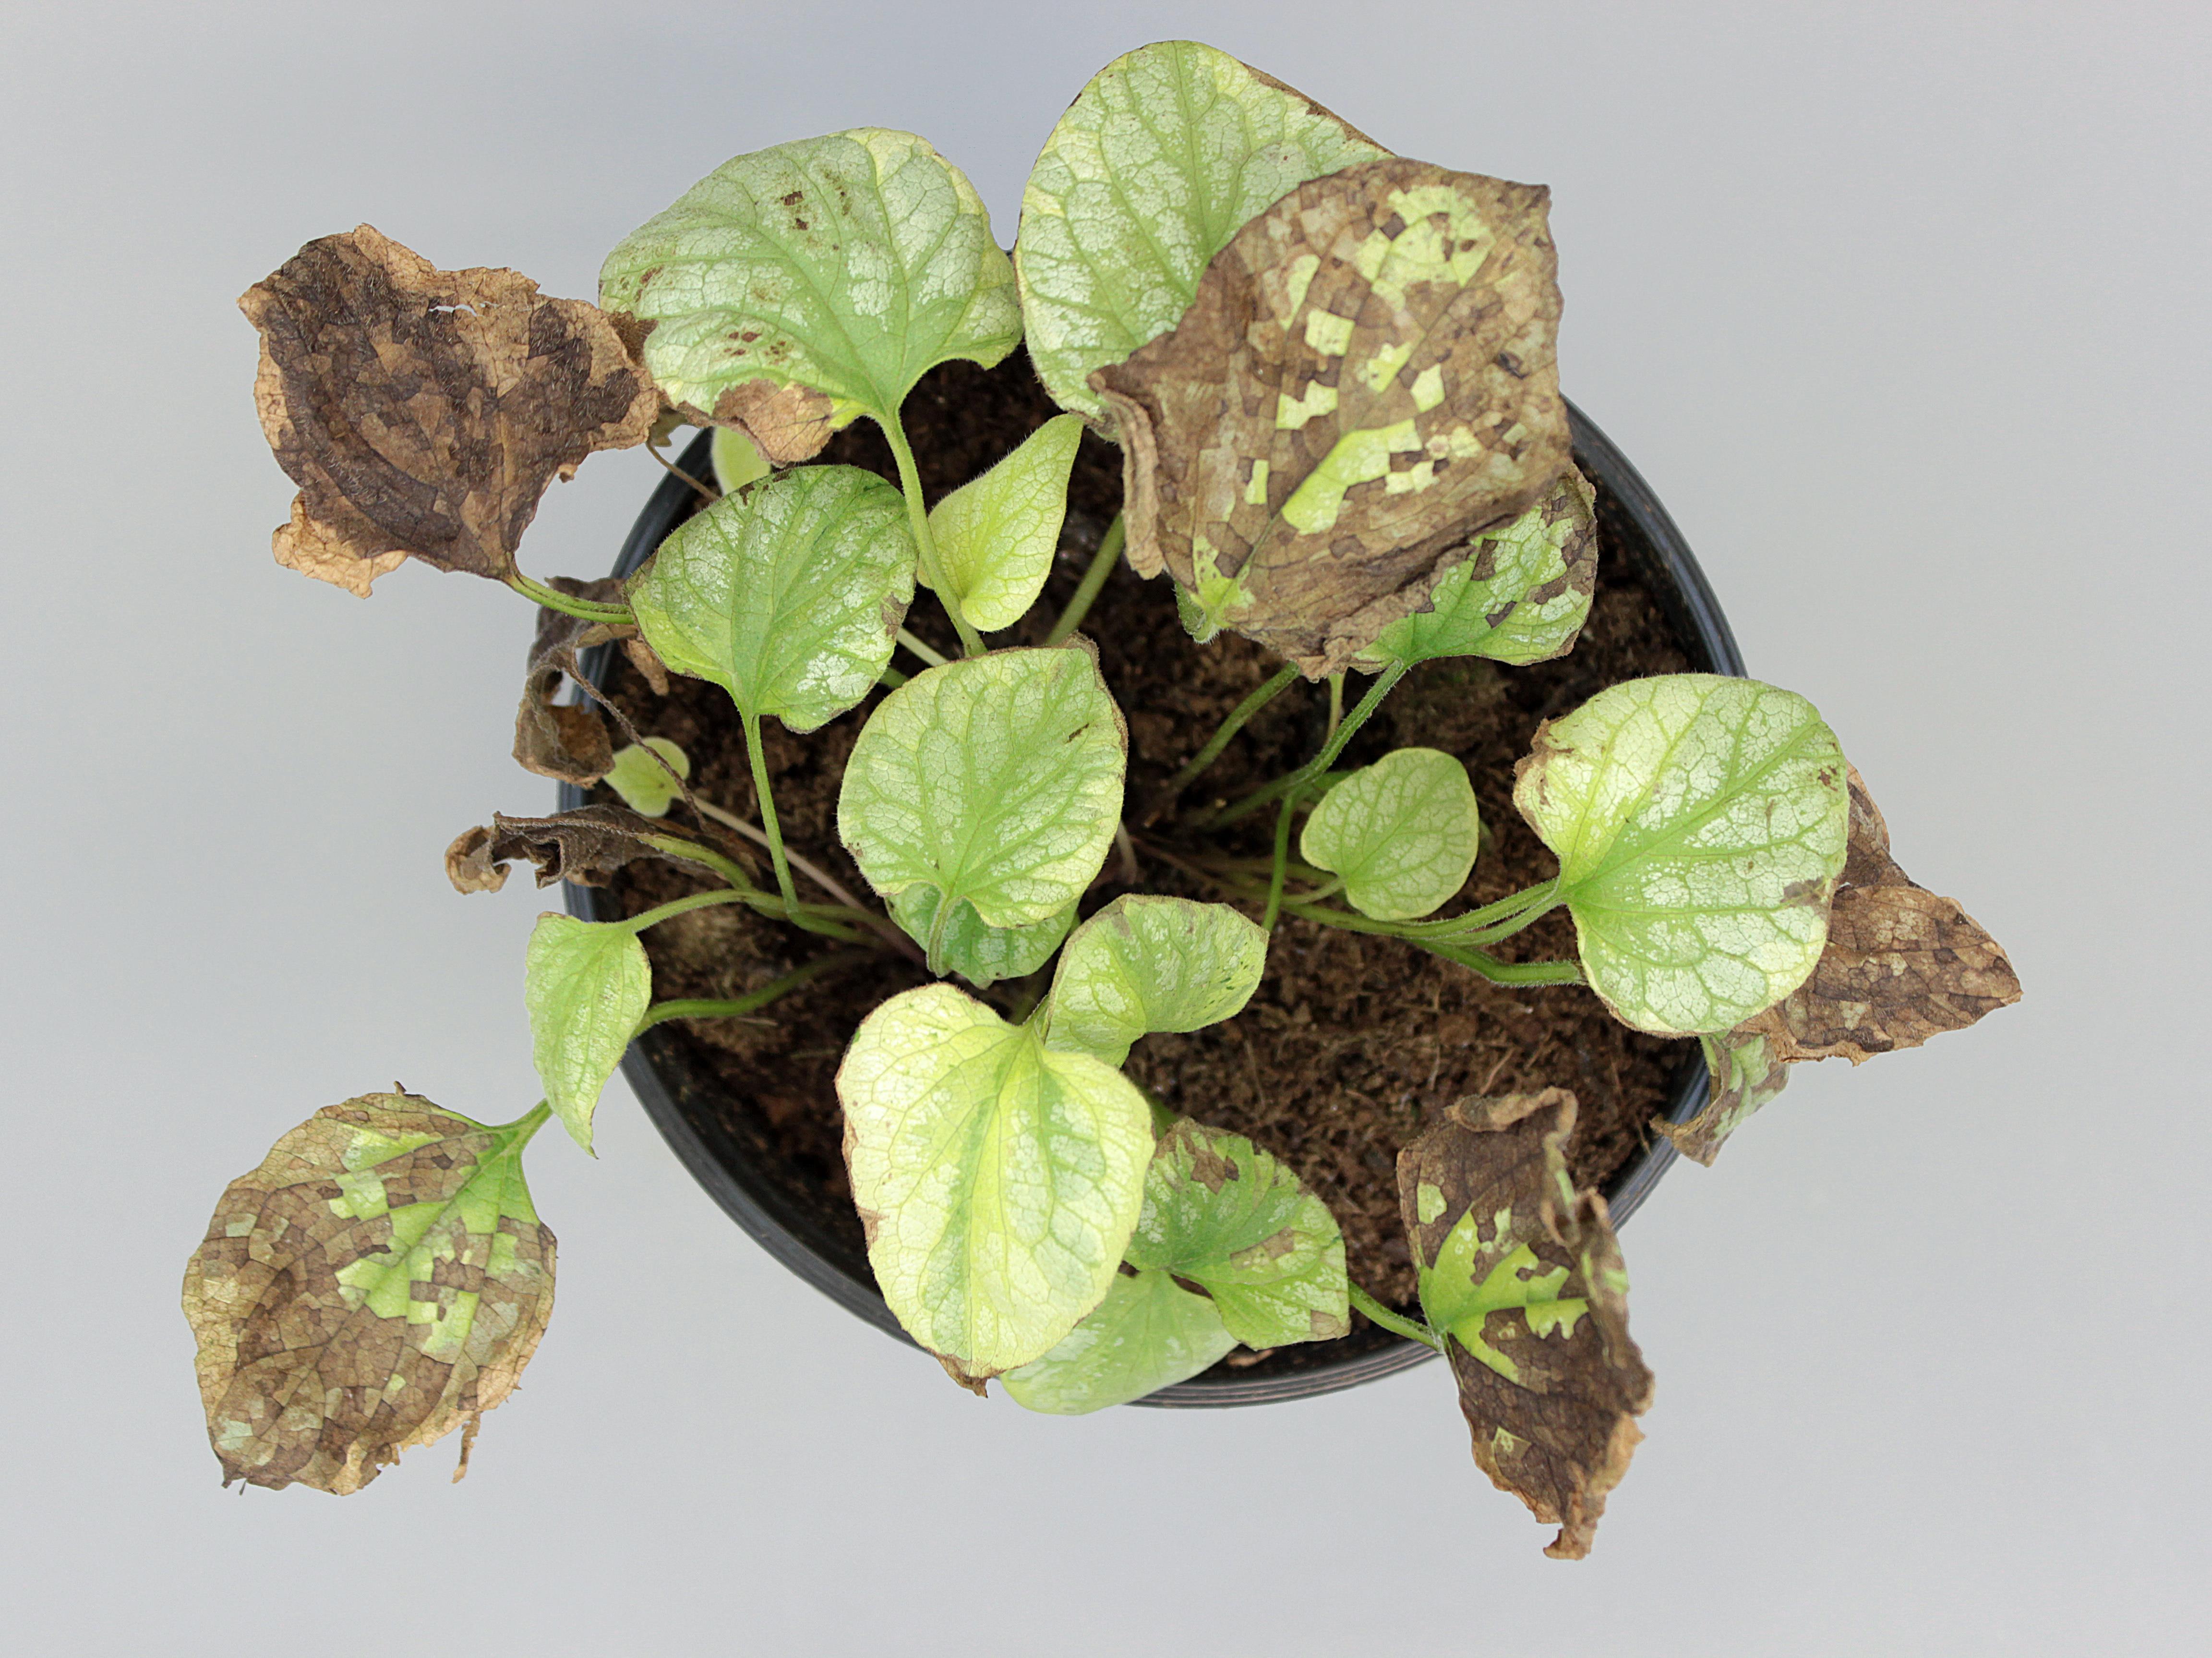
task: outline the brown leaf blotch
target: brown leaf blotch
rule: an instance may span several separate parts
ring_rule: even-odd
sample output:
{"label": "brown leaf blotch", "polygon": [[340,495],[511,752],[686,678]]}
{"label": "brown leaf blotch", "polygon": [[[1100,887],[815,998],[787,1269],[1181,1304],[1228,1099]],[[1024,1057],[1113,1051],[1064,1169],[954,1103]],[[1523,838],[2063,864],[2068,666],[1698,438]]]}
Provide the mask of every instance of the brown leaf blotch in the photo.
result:
{"label": "brown leaf blotch", "polygon": [[810,460],[825,446],[836,430],[832,399],[818,391],[795,383],[778,387],[768,381],[754,379],[724,390],[711,411],[696,411],[700,418],[744,433],[772,466],[783,466]]}
{"label": "brown leaf blotch", "polygon": [[[620,807],[600,803],[543,818],[516,818],[495,814],[490,831],[471,831],[457,840],[448,854],[450,876],[455,850],[462,852],[465,871],[473,876],[478,869],[521,859],[535,865],[537,883],[541,888],[564,881],[585,886],[605,886],[621,868],[643,858],[688,863],[656,843],[671,839],[704,841],[708,832],[687,830],[675,835],[667,826]],[[480,848],[465,844],[473,835],[489,832],[489,844]]]}
{"label": "brown leaf blotch", "polygon": [[262,336],[254,398],[275,455],[300,490],[289,523],[276,533],[278,562],[366,596],[374,580],[406,558],[503,581],[514,572],[514,552],[550,480],[570,476],[587,454],[643,442],[657,414],[659,399],[608,318],[588,303],[541,296],[532,280],[507,269],[441,270],[368,226],[312,242],[239,302]]}

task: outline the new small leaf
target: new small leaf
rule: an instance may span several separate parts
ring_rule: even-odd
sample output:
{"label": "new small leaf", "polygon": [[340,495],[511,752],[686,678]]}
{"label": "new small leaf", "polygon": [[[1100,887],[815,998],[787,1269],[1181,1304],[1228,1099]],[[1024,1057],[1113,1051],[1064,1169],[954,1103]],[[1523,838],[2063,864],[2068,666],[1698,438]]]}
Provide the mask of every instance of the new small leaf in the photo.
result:
{"label": "new small leaf", "polygon": [[1130,893],[1115,899],[1074,933],[1055,972],[1049,1003],[1041,1019],[1048,1046],[1090,1052],[1119,1066],[1135,1041],[1147,1033],[1193,1031],[1232,1017],[1246,1005],[1264,971],[1267,935],[1228,905]]}
{"label": "new small leaf", "polygon": [[912,595],[915,555],[901,496],[882,479],[852,466],[821,466],[785,472],[710,505],[670,534],[648,567],[629,582],[628,595],[648,643],[671,668],[720,684],[749,718],[775,714],[793,732],[810,732],[865,698],[882,674]]}
{"label": "new small leaf", "polygon": [[577,1143],[588,1152],[592,1147],[592,1119],[602,1089],[613,1074],[651,1000],[651,972],[645,949],[634,930],[619,923],[591,923],[550,911],[539,917],[526,951],[525,998],[532,1034],[534,1063],[550,1105]]}
{"label": "new small leaf", "polygon": [[616,753],[602,781],[632,810],[647,818],[663,818],[679,795],[679,781],[690,779],[690,765],[687,753],[673,740],[650,735],[641,744],[630,745]]}
{"label": "new small leaf", "polygon": [[359,1490],[406,1450],[476,1423],[511,1393],[545,1328],[552,1301],[556,1242],[532,1208],[519,1160],[544,1111],[503,1127],[485,1127],[408,1094],[365,1095],[325,1109],[279,1140],[261,1165],[228,1187],[184,1277],[183,1307],[198,1341],[197,1369],[211,1440],[225,1478],[276,1490],[296,1482],[341,1496]]}
{"label": "new small leaf", "polygon": [[1047,422],[989,471],[945,496],[929,514],[932,538],[952,594],[969,623],[981,633],[1011,628],[1035,605],[1049,573],[1065,515],[1068,482],[1083,429],[1079,418],[1064,414]]}
{"label": "new small leaf", "polygon": [[1805,698],[1758,681],[1682,674],[1624,682],[1601,692],[1570,715],[1540,727],[1531,753],[1517,767],[1514,804],[1560,860],[1560,894],[1575,920],[1580,958],[1591,986],[1624,1023],[1659,1034],[1689,1035],[1724,1031],[1793,992],[1813,970],[1826,939],[1829,901],[1846,853],[1845,762],[1833,735]]}
{"label": "new small leaf", "polygon": [[1361,912],[1381,920],[1404,920],[1426,916],[1456,894],[1466,883],[1480,849],[1480,826],[1478,804],[1463,765],[1451,755],[1427,747],[1395,750],[1373,765],[1353,771],[1334,785],[1310,814],[1300,837],[1301,856],[1310,864],[1343,877],[1347,899]]}

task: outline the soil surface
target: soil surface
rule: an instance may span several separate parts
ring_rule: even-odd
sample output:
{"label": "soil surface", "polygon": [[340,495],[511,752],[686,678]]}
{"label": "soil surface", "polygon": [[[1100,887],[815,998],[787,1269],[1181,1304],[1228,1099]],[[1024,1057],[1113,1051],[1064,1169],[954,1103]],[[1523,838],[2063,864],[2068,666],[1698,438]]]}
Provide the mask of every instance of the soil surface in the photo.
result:
{"label": "soil surface", "polygon": [[[1581,1106],[1569,1158],[1578,1182],[1602,1185],[1642,1148],[1694,1045],[1626,1030],[1584,988],[1504,988],[1402,942],[1287,918],[1272,939],[1266,975],[1244,1015],[1203,1032],[1146,1038],[1130,1056],[1127,1074],[1178,1112],[1244,1134],[1287,1161],[1328,1203],[1343,1228],[1352,1276],[1389,1303],[1409,1305],[1415,1289],[1395,1191],[1395,1155],[1458,1097],[1566,1087]],[[1695,667],[1634,568],[1618,556],[1602,497],[1597,588],[1590,619],[1569,657],[1521,669],[1468,659],[1425,664],[1403,683],[1340,762],[1347,767],[1415,743],[1456,753],[1468,765],[1482,811],[1486,841],[1463,901],[1478,905],[1552,875],[1557,864],[1510,804],[1514,768],[1541,720],[1565,713],[1609,683]],[[665,1030],[723,1089],[685,1099],[688,1110],[713,1110],[749,1151],[788,1167],[794,1188],[861,1253],[860,1226],[848,1199],[833,1076],[851,1031],[886,997],[927,980],[921,971],[889,955],[836,973],[779,1000],[758,1021],[693,1021]],[[1169,581],[1142,582],[1120,565],[1084,625],[1130,726],[1130,819],[1136,823],[1159,785],[1279,663],[1258,646],[1227,633],[1200,648],[1179,625]],[[931,499],[984,469],[1055,412],[1019,352],[994,372],[953,363],[933,372],[908,401],[906,420]],[[1215,899],[1224,896],[1164,863],[1178,838],[1175,817],[1236,796],[1306,760],[1326,728],[1328,686],[1298,683],[1268,705],[1171,810],[1158,813],[1135,844],[1140,888]],[[698,911],[647,932],[657,998],[737,997],[821,952],[822,943],[735,905]],[[660,698],[617,660],[608,686],[642,732],[674,738],[689,753],[700,797],[757,822],[754,792],[735,712],[720,688],[682,678]],[[842,768],[875,699],[804,738],[769,722],[766,751],[786,841],[865,897],[867,887],[839,844],[834,822]],[[1121,498],[1119,451],[1085,435],[1057,567],[1038,612],[992,643],[1038,643],[1083,573]],[[612,890],[626,914],[699,888],[679,866],[632,864]],[[1571,924],[1558,911],[1497,949],[1510,960],[1571,956]],[[872,425],[856,424],[820,457],[893,474],[890,455]],[[956,643],[935,600],[921,593],[908,626],[951,655]],[[1265,856],[1274,814],[1267,809],[1237,826],[1226,844],[1245,856]],[[1083,907],[1085,915],[1130,887],[1126,863],[1115,855]],[[1319,1344],[1255,1361],[1267,1369],[1301,1368],[1322,1356]],[[1008,983],[983,994],[1004,1009],[1026,987]],[[1356,1346],[1389,1339],[1357,1320]]]}

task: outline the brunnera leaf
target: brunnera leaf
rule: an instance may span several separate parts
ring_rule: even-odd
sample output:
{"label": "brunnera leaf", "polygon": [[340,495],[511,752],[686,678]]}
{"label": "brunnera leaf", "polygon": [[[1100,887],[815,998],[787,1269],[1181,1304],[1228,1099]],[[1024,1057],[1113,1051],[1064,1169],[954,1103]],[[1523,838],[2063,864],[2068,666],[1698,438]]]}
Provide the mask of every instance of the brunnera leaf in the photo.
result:
{"label": "brunnera leaf", "polygon": [[1179,1121],[1160,1142],[1147,1173],[1144,1206],[1125,1254],[1131,1266],[1167,1273],[1207,1293],[1231,1335],[1254,1350],[1341,1337],[1350,1331],[1348,1294],[1342,1236],[1334,1215],[1289,1167],[1243,1137],[1186,1120]]}
{"label": "brunnera leaf", "polygon": [[621,923],[592,923],[550,911],[541,915],[527,945],[524,994],[532,1036],[534,1064],[550,1107],[580,1148],[592,1150],[592,1120],[602,1090],[617,1069],[651,999],[651,971],[643,944],[631,928]]}
{"label": "brunnera leaf", "polygon": [[[586,788],[601,778],[614,761],[611,741],[596,708],[588,704],[562,704],[553,700],[565,675],[586,685],[578,652],[609,641],[639,642],[634,626],[588,620],[541,606],[518,711],[513,754],[518,764],[532,772]],[[621,601],[621,584],[610,577],[587,582],[558,576],[547,584],[568,595],[603,603]]]}
{"label": "brunnera leaf", "polygon": [[1705,1103],[1691,1120],[1680,1125],[1658,1119],[1651,1125],[1668,1139],[1680,1154],[1710,1167],[1728,1137],[1787,1086],[1788,1069],[1770,1038],[1759,1033],[1757,1019],[1729,1032],[1699,1037],[1710,1076]]}
{"label": "brunnera leaf", "polygon": [[995,632],[1015,625],[1036,601],[1049,573],[1065,515],[1068,483],[1083,429],[1079,418],[1066,414],[1048,421],[988,471],[941,499],[929,515],[932,538],[952,593],[939,596],[957,601],[969,624],[980,632]]}
{"label": "brunnera leaf", "polygon": [[1634,1418],[1650,1406],[1653,1380],[1626,1328],[1626,1277],[1602,1197],[1573,1190],[1563,1151],[1576,1120],[1573,1094],[1552,1088],[1536,1094],[1461,1100],[1398,1157],[1398,1185],[1425,1320],[1445,1341],[1478,1464],[1500,1488],[1520,1496],[1540,1521],[1561,1527],[1547,1554],[1576,1559],[1587,1554],[1609,1491],[1620,1481],[1641,1435]]}
{"label": "brunnera leaf", "polygon": [[1243,225],[1304,181],[1389,153],[1303,94],[1215,48],[1176,40],[1148,45],[1115,59],[1085,85],[1050,134],[1026,182],[1014,259],[1030,350],[1041,380],[1060,405],[1102,423],[1105,407],[1087,381],[1091,371],[1122,359],[1174,326],[1189,307],[1207,264]]}
{"label": "brunnera leaf", "polygon": [[1116,1069],[1088,1054],[1048,1050],[1030,1027],[1012,1026],[951,985],[938,984],[904,992],[875,1009],[857,1030],[836,1077],[849,1181],[866,1230],[870,1263],[886,1301],[910,1334],[970,1386],[1045,1356],[1106,1295],[1138,1217],[1153,1138],[1149,1103]]}
{"label": "brunnera leaf", "polygon": [[690,764],[687,753],[672,739],[648,735],[641,744],[631,744],[617,752],[602,781],[618,795],[627,808],[644,817],[656,819],[665,816],[680,793],[680,784],[690,777]]}
{"label": "brunnera leaf", "polygon": [[1879,1053],[1919,1045],[1934,1035],[1964,1027],[2021,997],[2021,983],[2000,945],[1955,902],[1915,885],[1892,857],[1883,818],[1855,769],[1850,772],[1849,855],[1830,912],[1826,944],[1809,978],[1774,1007],[1753,1019],[1736,1034],[1763,1033],[1784,1063],[1844,1056],[1856,1064]]}
{"label": "brunnera leaf", "polygon": [[793,732],[810,732],[862,701],[880,677],[912,597],[915,553],[902,496],[884,479],[854,466],[819,466],[779,473],[711,504],[669,534],[650,564],[628,583],[627,594],[647,641],[672,669],[721,685],[748,719],[775,714]]}
{"label": "brunnera leaf", "polygon": [[1137,1039],[1149,1033],[1194,1031],[1234,1016],[1249,1002],[1265,969],[1267,933],[1227,905],[1131,893],[1116,899],[1077,930],[1062,954],[1040,1024],[1048,1047],[1088,1051],[1118,1067]]}
{"label": "brunnera leaf", "polygon": [[723,496],[733,495],[746,485],[769,475],[772,468],[757,447],[744,432],[732,428],[714,427],[710,442],[710,462],[715,485]]}
{"label": "brunnera leaf", "polygon": [[1828,903],[1844,860],[1847,807],[1844,759],[1832,733],[1803,697],[1759,682],[1706,674],[1675,674],[1626,681],[1600,692],[1572,713],[1543,725],[1517,769],[1514,804],[1560,861],[1559,894],[1575,920],[1580,959],[1590,985],[1624,1023],[1662,1035],[1723,1032],[1790,994],[1811,973],[1826,941]]}
{"label": "brunnera leaf", "polygon": [[369,1094],[325,1108],[279,1140],[258,1168],[230,1183],[185,1273],[182,1303],[198,1340],[197,1369],[211,1440],[225,1478],[275,1489],[296,1482],[341,1496],[359,1490],[403,1453],[465,1425],[462,1464],[479,1417],[508,1396],[547,1326],[552,1300],[556,1242],[532,1208],[520,1163],[523,1148],[545,1116],[543,1107],[514,1124],[488,1128],[409,1094]]}
{"label": "brunnera leaf", "polygon": [[1477,535],[1470,552],[1451,566],[1429,594],[1428,607],[1392,624],[1353,662],[1364,672],[1378,673],[1395,662],[1412,666],[1433,659],[1473,655],[1520,666],[1555,658],[1570,651],[1589,613],[1594,587],[1597,548],[1594,489],[1571,464],[1562,472],[1547,498],[1503,527]]}
{"label": "brunnera leaf", "polygon": [[1571,453],[1553,345],[1560,307],[1546,191],[1403,160],[1370,162],[1303,185],[1237,232],[1206,268],[1191,306],[1173,331],[1090,377],[1115,418],[1124,446],[1129,561],[1143,575],[1167,569],[1213,622],[1261,641],[1316,677],[1341,670],[1392,624],[1419,609],[1480,533],[1504,527],[1549,495]]}
{"label": "brunnera leaf", "polygon": [[1024,977],[1040,969],[1065,939],[1077,916],[1074,904],[1040,922],[1013,927],[994,927],[983,922],[969,901],[958,900],[946,925],[940,930],[936,923],[942,895],[933,885],[915,885],[889,901],[890,914],[911,937],[927,949],[934,938],[945,973],[957,973],[980,989],[1006,978]]}
{"label": "brunnera leaf", "polygon": [[262,339],[255,399],[267,440],[301,492],[274,542],[278,562],[367,597],[374,580],[410,556],[436,567],[504,581],[515,572],[514,552],[549,483],[569,477],[589,453],[644,442],[660,402],[608,318],[586,302],[545,297],[531,280],[509,269],[441,270],[365,224],[349,233],[318,239],[240,299]]}
{"label": "brunnera leaf", "polygon": [[[888,900],[924,884],[943,894],[938,924],[948,926],[963,899],[989,926],[1014,929],[1047,921],[1077,902],[1101,868],[1120,819],[1127,749],[1126,726],[1088,648],[1079,641],[1062,647],[1005,650],[928,669],[891,692],[872,712],[856,741],[841,783],[838,832],[868,882]],[[930,941],[933,971],[942,972],[941,939]]]}
{"label": "brunnera leaf", "polygon": [[1464,765],[1438,750],[1416,747],[1396,750],[1338,781],[1312,811],[1302,832],[1299,851],[1304,861],[1344,878],[1346,899],[1360,911],[1378,920],[1407,920],[1428,915],[1458,893],[1468,879],[1480,844],[1480,814]]}
{"label": "brunnera leaf", "polygon": [[1043,1357],[1004,1375],[1007,1394],[1030,1411],[1078,1416],[1138,1399],[1203,1372],[1237,1346],[1211,1299],[1181,1287],[1166,1271],[1141,1271],[1117,1274],[1103,1301]]}
{"label": "brunnera leaf", "polygon": [[769,461],[782,466],[809,458],[857,413],[888,421],[926,370],[954,357],[994,367],[1021,338],[1012,263],[993,238],[987,210],[967,178],[921,138],[905,132],[866,128],[780,145],[728,161],[615,248],[601,270],[601,299],[669,401],[695,420],[743,430]]}
{"label": "brunnera leaf", "polygon": [[[449,879],[459,892],[495,891],[504,885],[507,863],[520,859],[535,865],[537,886],[543,887],[564,881],[584,886],[605,886],[620,869],[640,859],[658,857],[680,863],[694,862],[673,848],[684,842],[702,839],[708,832],[694,831],[673,837],[661,825],[623,808],[594,804],[544,818],[520,818],[495,814],[492,826],[471,828],[455,839],[446,854]],[[744,850],[725,843],[713,849],[742,861],[750,856]]]}

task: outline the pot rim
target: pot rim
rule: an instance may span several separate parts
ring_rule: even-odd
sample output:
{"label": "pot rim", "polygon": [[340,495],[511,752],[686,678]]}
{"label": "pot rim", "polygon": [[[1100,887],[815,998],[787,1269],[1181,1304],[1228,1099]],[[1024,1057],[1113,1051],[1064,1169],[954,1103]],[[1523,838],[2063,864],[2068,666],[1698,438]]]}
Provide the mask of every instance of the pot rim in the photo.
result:
{"label": "pot rim", "polygon": [[[655,1055],[672,1052],[673,1033],[654,1029],[630,1045],[620,1068],[653,1125],[684,1167],[738,1226],[788,1270],[854,1314],[911,1346],[916,1346],[871,1282],[862,1283],[804,1240],[807,1222],[765,1183],[748,1184],[733,1146],[719,1149],[684,1111],[660,1075]],[[1734,634],[1686,539],[1641,475],[1606,435],[1569,399],[1567,405],[1575,463],[1608,495],[1638,532],[1644,546],[1626,550],[1651,578],[1662,610],[1682,643],[1705,658],[1706,671],[1742,678],[1746,671]],[[1200,1408],[1263,1404],[1315,1397],[1395,1375],[1437,1356],[1423,1344],[1399,1338],[1386,1345],[1281,1375],[1252,1377],[1220,1366],[1131,1403],[1158,1408]],[[624,541],[611,574],[623,577],[637,569],[684,515],[693,491],[672,473],[659,482]],[[1658,1135],[1602,1188],[1616,1224],[1626,1223],[1678,1155],[1672,1141]],[[1691,1055],[1678,1075],[1663,1119],[1677,1125],[1692,1119],[1708,1100],[1708,1076],[1702,1061]],[[562,884],[567,912],[583,920],[604,920],[605,889]],[[696,475],[710,465],[710,433],[702,431],[688,445],[676,464]],[[607,673],[612,647],[601,645],[584,654],[581,666],[594,685]],[[586,804],[586,790],[565,782],[559,789],[564,811]]]}

